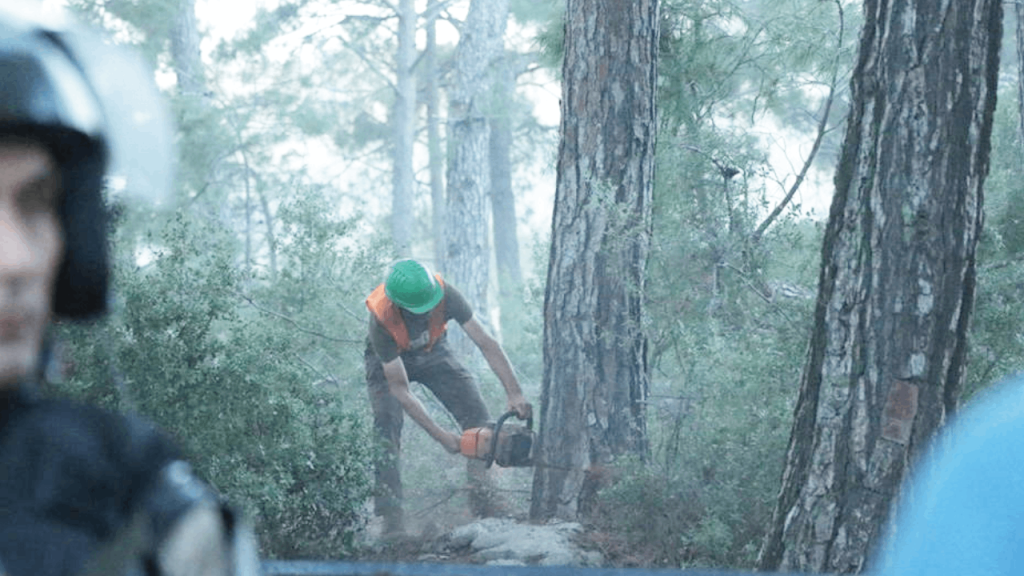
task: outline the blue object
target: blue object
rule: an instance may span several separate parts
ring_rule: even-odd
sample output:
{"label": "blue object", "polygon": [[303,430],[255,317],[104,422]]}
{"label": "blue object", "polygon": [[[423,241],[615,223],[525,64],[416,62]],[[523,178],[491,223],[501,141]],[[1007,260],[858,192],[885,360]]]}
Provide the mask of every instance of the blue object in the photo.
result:
{"label": "blue object", "polygon": [[883,543],[876,573],[895,576],[922,575],[936,576],[958,574],[999,575],[1024,573],[1024,379],[1018,377],[983,393],[981,398],[967,407],[933,445],[913,480],[904,491],[892,531]]}

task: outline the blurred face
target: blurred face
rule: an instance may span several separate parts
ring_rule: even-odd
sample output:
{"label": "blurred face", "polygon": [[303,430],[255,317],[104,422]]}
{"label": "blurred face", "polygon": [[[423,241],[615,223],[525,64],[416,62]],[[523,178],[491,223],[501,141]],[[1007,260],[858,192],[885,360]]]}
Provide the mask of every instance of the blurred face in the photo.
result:
{"label": "blurred face", "polygon": [[54,284],[63,251],[63,242],[58,215],[60,188],[57,167],[46,148],[30,141],[0,139],[0,390],[16,383],[35,367],[44,331],[50,315]]}

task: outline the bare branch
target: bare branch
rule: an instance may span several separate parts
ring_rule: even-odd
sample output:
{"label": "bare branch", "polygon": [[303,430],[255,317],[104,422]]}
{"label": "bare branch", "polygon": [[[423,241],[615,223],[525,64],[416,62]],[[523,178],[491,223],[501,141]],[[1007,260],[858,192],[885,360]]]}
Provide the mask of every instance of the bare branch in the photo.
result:
{"label": "bare branch", "polygon": [[335,376],[329,373],[325,373],[318,369],[316,367],[296,353],[294,356],[299,362],[305,366],[311,371],[317,375],[321,380],[338,380]]}
{"label": "bare branch", "polygon": [[329,336],[317,331],[306,328],[302,326],[295,320],[283,314],[263,307],[258,304],[250,297],[240,292],[235,291],[235,294],[247,302],[260,312],[276,317],[290,324],[298,330],[304,333],[318,337],[329,341],[343,343],[352,343],[357,344],[362,342],[362,340],[345,339]]}
{"label": "bare branch", "polygon": [[[759,243],[768,227],[777,219],[792,200],[806,176],[819,150],[825,135],[828,131],[828,122],[838,80],[838,61],[841,50],[837,50],[836,56],[833,65],[832,79],[829,85],[829,91],[818,127],[817,134],[811,150],[800,172],[784,198],[757,228],[751,236],[751,241],[754,245]],[[844,15],[841,0],[835,0],[839,13],[839,31],[837,44],[841,49],[844,32]]]}
{"label": "bare branch", "polygon": [[[392,79],[378,69],[381,64],[372,60],[360,47],[338,34],[332,37],[343,45],[347,49],[353,53],[369,67],[370,71],[381,78],[392,90],[396,89]],[[360,19],[364,20],[368,19],[380,22],[387,18],[359,16],[346,16],[338,20],[324,25],[314,30],[309,32],[302,37],[303,43],[308,40],[320,35],[326,31],[336,27],[341,28],[347,21]]]}

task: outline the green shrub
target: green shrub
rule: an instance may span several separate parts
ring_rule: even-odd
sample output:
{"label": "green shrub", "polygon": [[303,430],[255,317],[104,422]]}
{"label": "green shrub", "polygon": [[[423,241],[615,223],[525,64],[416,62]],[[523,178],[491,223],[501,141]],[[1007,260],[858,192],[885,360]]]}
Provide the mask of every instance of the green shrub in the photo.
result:
{"label": "green shrub", "polygon": [[[354,330],[356,319],[339,320],[342,313],[327,293],[339,291],[336,280],[359,284],[338,251],[330,262],[320,253],[297,254],[282,249],[282,256],[291,258],[289,269],[307,271],[303,277],[283,273],[274,281],[255,282],[242,276],[233,258],[235,241],[215,226],[179,215],[152,246],[154,260],[140,267],[132,249],[118,251],[116,313],[96,327],[63,326],[68,374],[60,386],[64,391],[112,407],[135,410],[158,423],[178,440],[200,475],[253,518],[264,554],[270,557],[343,557],[352,551],[354,533],[362,526],[361,509],[371,490],[373,446],[357,392],[347,384],[355,380],[356,339],[342,344],[326,339]],[[343,236],[345,228],[329,221],[297,218],[287,224],[296,228],[318,228],[327,247]],[[121,238],[122,248],[138,244]]]}
{"label": "green shrub", "polygon": [[598,509],[592,521],[600,532],[618,535],[609,551],[615,563],[677,567],[751,568],[777,496],[795,391],[799,378],[799,354],[783,341],[776,342],[768,335],[753,333],[701,341],[690,333],[686,345],[688,365],[678,373],[680,381],[673,386],[664,381],[654,383],[660,393],[652,395],[648,419],[653,451],[646,465],[637,460],[618,464],[619,480],[600,492]]}

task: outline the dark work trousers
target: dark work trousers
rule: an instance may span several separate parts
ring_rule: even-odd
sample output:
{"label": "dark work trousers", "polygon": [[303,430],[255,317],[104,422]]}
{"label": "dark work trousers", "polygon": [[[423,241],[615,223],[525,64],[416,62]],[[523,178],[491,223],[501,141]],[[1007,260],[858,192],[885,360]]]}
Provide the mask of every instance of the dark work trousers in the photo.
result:
{"label": "dark work trousers", "polygon": [[[376,432],[384,444],[384,453],[375,465],[376,488],[375,497],[375,513],[384,517],[386,532],[403,530],[402,493],[399,460],[404,411],[397,399],[390,393],[381,362],[369,345],[364,357],[370,403],[373,411]],[[418,382],[427,387],[454,417],[463,430],[484,425],[491,419],[474,377],[454,356],[443,338],[428,352],[408,352],[401,355],[410,382]],[[485,479],[486,471],[481,460],[468,460],[468,472],[470,483],[470,505],[476,515],[487,515],[490,500]]]}

